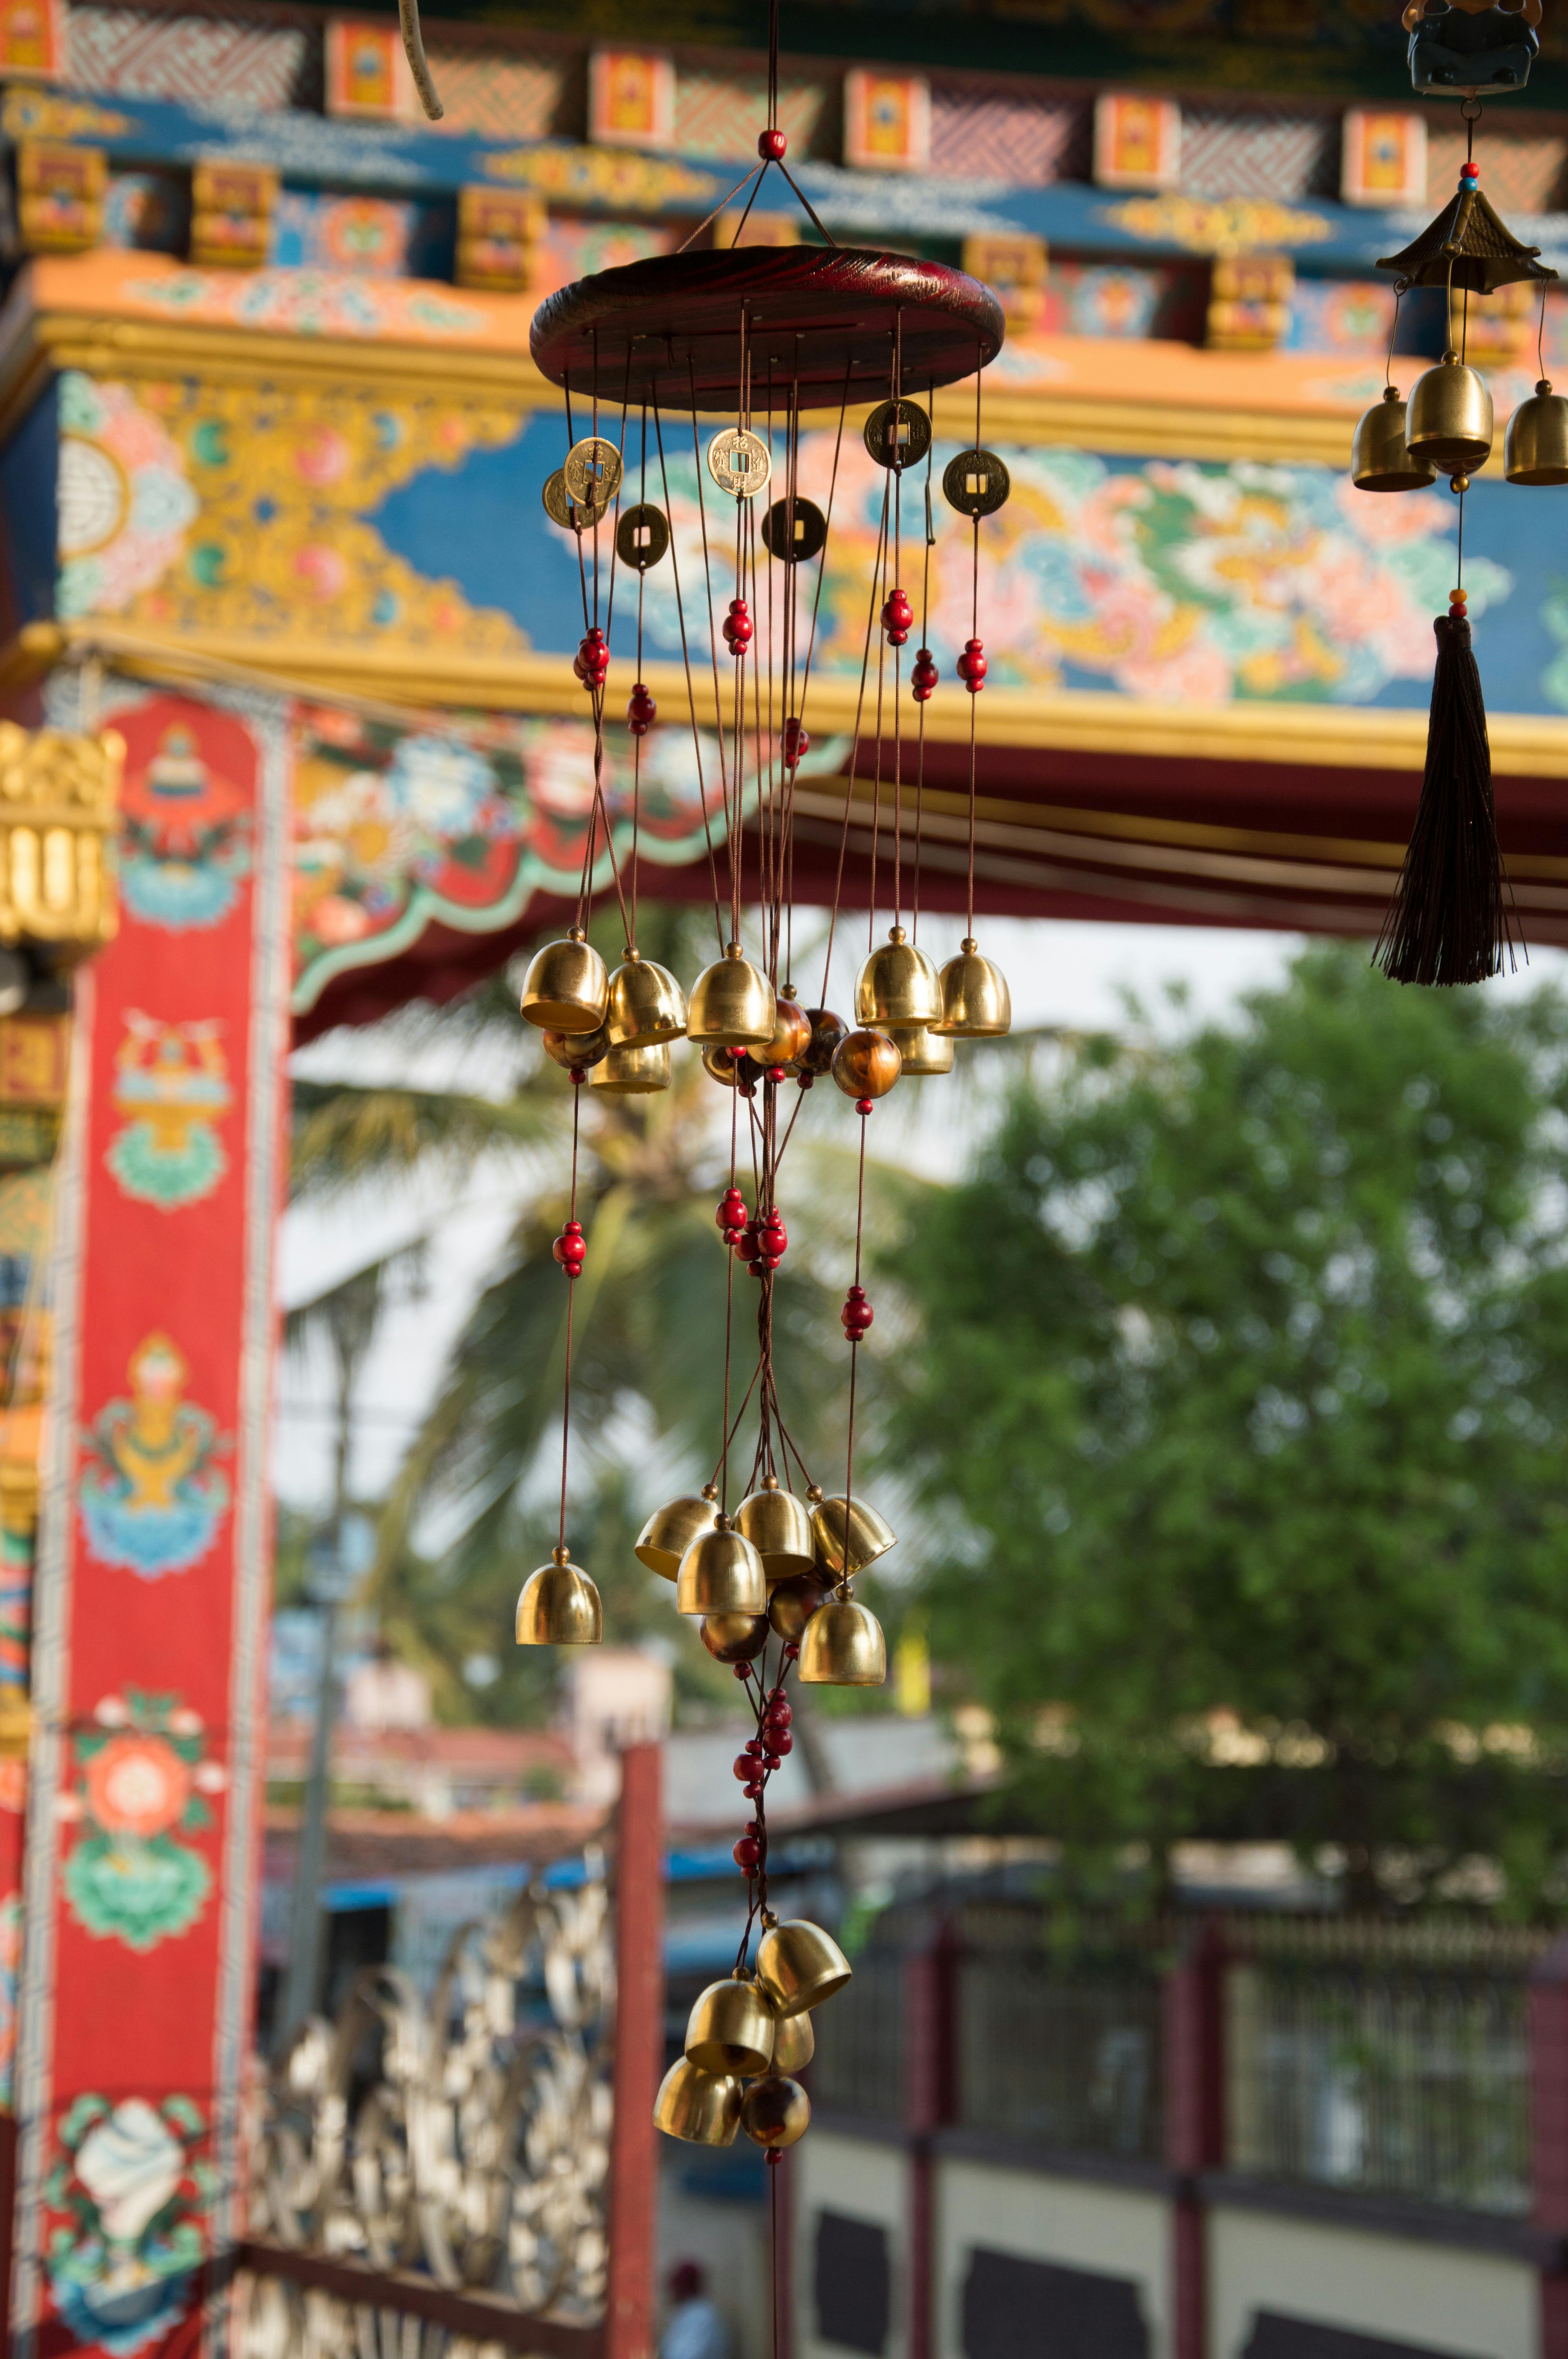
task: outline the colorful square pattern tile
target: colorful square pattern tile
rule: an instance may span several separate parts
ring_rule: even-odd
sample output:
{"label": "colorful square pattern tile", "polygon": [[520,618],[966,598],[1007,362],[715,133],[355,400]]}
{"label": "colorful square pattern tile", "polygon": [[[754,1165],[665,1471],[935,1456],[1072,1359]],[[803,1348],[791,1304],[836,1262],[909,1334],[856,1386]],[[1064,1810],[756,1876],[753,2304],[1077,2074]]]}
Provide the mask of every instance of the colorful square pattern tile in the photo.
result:
{"label": "colorful square pattern tile", "polygon": [[941,176],[994,178],[1026,186],[1041,186],[1063,178],[1088,178],[1091,121],[1087,102],[1015,92],[1003,86],[987,89],[933,79],[931,169]]}
{"label": "colorful square pattern tile", "polygon": [[68,16],[69,82],[76,88],[205,103],[240,99],[258,108],[320,107],[323,89],[320,27],[313,13],[279,6],[263,22],[248,11],[212,0],[200,19],[118,5],[71,8]]}
{"label": "colorful square pattern tile", "polygon": [[1298,114],[1285,109],[1250,103],[1246,106],[1188,105],[1184,107],[1181,185],[1186,192],[1220,198],[1295,200],[1314,196],[1338,196],[1339,126],[1335,114]]}
{"label": "colorful square pattern tile", "polygon": [[[762,75],[719,73],[683,66],[676,78],[676,145],[679,153],[696,158],[746,163],[755,159],[757,134],[765,120],[766,81]],[[839,148],[841,103],[838,85],[825,81],[781,79],[779,122],[789,136],[791,156],[837,159]]]}
{"label": "colorful square pattern tile", "polygon": [[576,139],[582,136],[586,106],[586,60],[580,58],[512,58],[464,49],[443,49],[438,38],[428,43],[431,69],[446,113],[438,129],[472,136],[523,139],[563,136]]}

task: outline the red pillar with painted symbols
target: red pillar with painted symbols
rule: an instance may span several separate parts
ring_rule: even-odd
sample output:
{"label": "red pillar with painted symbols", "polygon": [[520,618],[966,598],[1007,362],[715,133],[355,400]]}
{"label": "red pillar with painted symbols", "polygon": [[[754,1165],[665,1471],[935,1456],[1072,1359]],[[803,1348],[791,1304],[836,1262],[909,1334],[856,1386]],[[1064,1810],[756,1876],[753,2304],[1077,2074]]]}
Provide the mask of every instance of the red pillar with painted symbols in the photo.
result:
{"label": "red pillar with painted symbols", "polygon": [[1218,1927],[1207,1920],[1185,1937],[1181,1956],[1167,1979],[1164,1991],[1166,2159],[1180,2180],[1173,2205],[1172,2359],[1206,2359],[1207,2338],[1207,2246],[1206,2209],[1192,2182],[1202,2172],[1222,2167],[1225,2157],[1224,2086],[1224,1950]]}
{"label": "red pillar with painted symbols", "polygon": [[651,2359],[654,2341],[656,2234],[659,2179],[653,2111],[664,2064],[664,1858],[661,1748],[655,1744],[628,1745],[622,1756],[622,1792],[617,1829],[615,1871],[617,1994],[611,2165],[609,2284],[606,2323],[606,2359]]}

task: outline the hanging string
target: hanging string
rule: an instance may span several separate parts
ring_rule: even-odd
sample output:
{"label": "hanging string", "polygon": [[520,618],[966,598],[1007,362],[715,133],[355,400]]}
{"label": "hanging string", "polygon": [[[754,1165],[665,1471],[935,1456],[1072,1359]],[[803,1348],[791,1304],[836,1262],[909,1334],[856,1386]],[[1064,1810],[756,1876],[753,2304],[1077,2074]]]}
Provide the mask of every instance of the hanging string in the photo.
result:
{"label": "hanging string", "polygon": [[[969,734],[966,940],[974,939],[975,861],[976,855],[977,696],[969,694],[970,715]],[[978,639],[978,591],[979,516],[976,515],[972,520],[971,636]],[[981,449],[981,391],[983,361],[978,351],[976,378],[975,423],[975,451]]]}
{"label": "hanging string", "polygon": [[[558,1552],[566,1549],[565,1527],[568,1491],[575,1281],[568,1271],[565,1333],[565,1368],[563,1388],[562,1446],[557,1546]],[[582,1087],[587,1076],[582,1067],[573,1067],[569,1075],[574,1093],[569,1222],[576,1221],[579,1167],[579,1117]]]}
{"label": "hanging string", "polygon": [[[708,804],[703,771],[701,738],[698,725],[682,593],[680,586],[676,537],[672,527],[669,543],[687,690],[687,701],[691,724],[705,837],[710,874],[716,935],[720,954],[724,948],[725,939],[719,911],[719,897],[716,853],[712,839]],[[671,516],[671,506],[660,416],[656,397],[653,405],[665,516]],[[722,770],[722,745],[720,739],[720,759]]]}
{"label": "hanging string", "polygon": [[[912,940],[918,944],[923,833],[924,766],[927,696],[919,701],[916,791],[916,812],[912,918]],[[921,647],[929,647],[929,598],[932,549],[935,544],[932,492],[935,430],[927,446],[925,494],[925,542],[923,557]],[[933,420],[935,417],[935,386],[933,381],[927,395]]]}

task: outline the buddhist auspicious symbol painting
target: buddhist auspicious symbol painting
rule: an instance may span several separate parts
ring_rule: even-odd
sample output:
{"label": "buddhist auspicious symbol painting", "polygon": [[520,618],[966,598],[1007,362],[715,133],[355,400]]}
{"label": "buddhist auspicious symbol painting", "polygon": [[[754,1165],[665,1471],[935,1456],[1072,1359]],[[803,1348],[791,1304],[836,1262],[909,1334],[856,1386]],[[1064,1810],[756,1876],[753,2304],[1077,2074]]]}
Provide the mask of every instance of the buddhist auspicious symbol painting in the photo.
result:
{"label": "buddhist auspicious symbol painting", "polygon": [[222,1025],[211,1019],[164,1024],[131,1007],[122,1016],[126,1033],[118,1053],[112,1102],[125,1120],[107,1147],[107,1164],[125,1193],[169,1212],[209,1195],[223,1178],[229,1165],[218,1125],[232,1101],[221,1039]]}
{"label": "buddhist auspicious symbol painting", "polygon": [[80,1509],[89,1545],[101,1562],[127,1569],[147,1582],[190,1569],[209,1552],[230,1503],[230,1483],[214,1461],[229,1448],[208,1412],[183,1397],[189,1369],[184,1356],[166,1334],[147,1335],[129,1362],[130,1397],[108,1401],[83,1433],[84,1459],[79,1484]]}
{"label": "buddhist auspicious symbol painting", "polygon": [[189,1930],[200,1914],[212,1885],[211,1870],[200,1850],[179,1838],[207,1830],[214,1821],[204,1797],[222,1792],[227,1779],[221,1765],[206,1758],[202,1717],[172,1696],[128,1690],[101,1699],[88,1725],[74,1732],[76,1789],[61,1797],[56,1814],[83,1830],[64,1863],[63,1880],[68,1905],[89,1934],[123,1940],[133,1951],[145,1951]]}
{"label": "buddhist auspicious symbol painting", "polygon": [[242,790],[210,766],[190,730],[177,723],[163,731],[152,757],[143,765],[128,765],[122,788],[121,889],[126,903],[143,921],[175,931],[215,926],[233,908],[240,881],[250,872],[250,809]]}
{"label": "buddhist auspicious symbol painting", "polygon": [[45,2262],[51,2292],[61,2318],[81,2345],[125,2359],[156,2344],[185,2310],[191,2279],[206,2254],[206,2221],[215,2189],[213,2168],[197,2152],[207,2128],[201,2111],[187,2098],[170,2095],[156,2105],[135,2094],[118,2101],[91,2093],[78,2097],[59,2123],[59,2157],[46,2183],[47,2201],[61,2218],[49,2237]]}
{"label": "buddhist auspicious symbol painting", "polygon": [[61,617],[124,613],[139,592],[153,586],[178,559],[200,506],[178,447],[127,386],[98,382],[73,369],[60,378],[58,501],[59,571],[57,600]]}

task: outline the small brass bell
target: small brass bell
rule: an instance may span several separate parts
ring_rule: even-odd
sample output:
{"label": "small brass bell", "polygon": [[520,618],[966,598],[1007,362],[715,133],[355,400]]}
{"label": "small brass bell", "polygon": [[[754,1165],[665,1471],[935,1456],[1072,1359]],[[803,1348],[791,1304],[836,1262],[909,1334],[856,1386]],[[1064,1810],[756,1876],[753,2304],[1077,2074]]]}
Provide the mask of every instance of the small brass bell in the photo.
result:
{"label": "small brass bell", "polygon": [[690,2011],[685,2044],[685,2055],[706,2073],[751,2077],[766,2073],[770,2068],[775,2037],[777,2007],[759,1981],[732,1977],[711,1984],[700,1994]]}
{"label": "small brass bell", "polygon": [[918,1078],[949,1073],[954,1070],[955,1057],[953,1037],[935,1032],[925,1026],[911,1027],[889,1025],[887,1033],[900,1050],[902,1059],[901,1078]]}
{"label": "small brass bell", "polygon": [[965,938],[958,953],[941,969],[942,1010],[930,1028],[939,1034],[963,1038],[990,1038],[1006,1036],[1011,1026],[1011,995],[1005,978],[994,962],[979,954],[974,938]]}
{"label": "small brass bell", "polygon": [[654,2126],[671,2136],[699,2146],[729,2146],[733,2142],[740,2119],[742,2091],[741,2082],[731,2076],[708,2072],[684,2056],[667,2070],[657,2093],[654,2114]]}
{"label": "small brass bell", "polygon": [[519,1645],[595,1645],[600,1643],[602,1633],[601,1603],[594,1582],[581,1569],[570,1563],[567,1549],[557,1546],[551,1561],[532,1571],[519,1594],[515,1617],[515,1642]]}
{"label": "small brass bell", "polygon": [[699,1534],[686,1549],[677,1574],[677,1612],[692,1615],[728,1614],[762,1615],[767,1610],[767,1582],[762,1558],[752,1543],[720,1516],[714,1529]]}
{"label": "small brass bell", "polygon": [[1511,483],[1540,485],[1560,484],[1568,482],[1568,397],[1553,394],[1549,379],[1539,380],[1533,396],[1516,408],[1508,425],[1505,447],[1505,478]]}
{"label": "small brass bell", "polygon": [[587,940],[582,928],[573,927],[565,940],[546,944],[536,952],[527,971],[521,999],[521,1013],[526,1020],[539,1027],[568,1034],[595,1033],[606,1019],[609,980],[602,958]]}
{"label": "small brass bell", "polygon": [[1406,440],[1410,455],[1447,473],[1479,470],[1490,454],[1494,430],[1492,397],[1483,378],[1450,349],[1436,366],[1426,371],[1415,383],[1408,406]]}
{"label": "small brass bell", "polygon": [[815,2053],[815,2037],[809,2013],[802,2013],[778,2021],[775,2036],[772,2069],[773,2075],[795,2076],[810,2064]]}
{"label": "small brass bell", "polygon": [[770,1589],[767,1617],[773,1631],[787,1643],[798,1644],[812,1615],[825,1603],[829,1590],[816,1575],[801,1575],[778,1582]]}
{"label": "small brass bell", "polygon": [[639,1047],[683,1037],[685,1028],[685,1002],[677,981],[665,967],[629,950],[625,961],[608,978],[605,1029],[611,1047]]}
{"label": "small brass bell", "polygon": [[862,1025],[924,1026],[941,1014],[940,986],[935,968],[926,953],[907,940],[902,926],[891,928],[887,942],[870,953],[860,971],[856,988],[856,1014]]}
{"label": "small brass bell", "polygon": [[1411,455],[1406,443],[1406,406],[1396,386],[1388,386],[1380,401],[1363,415],[1355,431],[1352,454],[1352,478],[1356,488],[1375,493],[1390,493],[1431,486],[1436,480],[1434,468]]}
{"label": "small brass bell", "polygon": [[672,1077],[671,1052],[667,1039],[636,1046],[612,1046],[589,1072],[589,1088],[610,1094],[651,1094],[669,1088]]}
{"label": "small brass bell", "polygon": [[773,1925],[765,1931],[759,1945],[756,1968],[757,1981],[779,2017],[787,2020],[812,2008],[848,1985],[853,1976],[849,1963],[831,1936],[808,1920],[795,1919]]}
{"label": "small brass bell", "polygon": [[782,996],[775,1000],[775,1021],[773,1034],[768,1043],[755,1051],[755,1060],[763,1070],[782,1066],[788,1069],[796,1067],[811,1045],[812,1024],[805,1010],[793,1001]]}
{"label": "small brass bell", "polygon": [[877,1099],[886,1094],[896,1083],[902,1069],[902,1059],[896,1045],[882,1032],[862,1027],[847,1034],[833,1055],[831,1069],[833,1081],[845,1094],[855,1099]]}
{"label": "small brass bell", "polygon": [[710,1485],[699,1495],[684,1495],[664,1505],[648,1518],[634,1547],[634,1554],[643,1566],[674,1582],[677,1577],[682,1558],[693,1539],[713,1527],[718,1516],[717,1485]]}
{"label": "small brass bell", "polygon": [[610,1043],[603,1026],[590,1034],[571,1034],[546,1028],[540,1036],[546,1056],[566,1071],[577,1068],[589,1070],[609,1055]]}
{"label": "small brass bell", "polygon": [[817,1501],[813,1509],[812,1527],[818,1554],[836,1579],[857,1574],[889,1550],[896,1544],[896,1536],[883,1519],[860,1498],[848,1503],[841,1495]]}
{"label": "small brass bell", "polygon": [[804,1683],[840,1686],[881,1686],[886,1680],[886,1651],[884,1636],[876,1617],[856,1601],[833,1598],[811,1619],[800,1646],[799,1674]]}
{"label": "small brass bell", "polygon": [[744,2092],[741,2110],[741,2125],[754,2143],[767,2149],[781,2150],[798,2141],[809,2125],[811,2109],[807,2093],[793,2079],[773,2074],[755,2082]]}
{"label": "small brass bell", "polygon": [[816,1558],[810,1514],[806,1506],[791,1493],[779,1487],[776,1476],[767,1476],[762,1487],[742,1501],[734,1519],[736,1528],[751,1541],[762,1557],[770,1584],[793,1576],[810,1574]]}
{"label": "small brass bell", "polygon": [[699,1634],[706,1649],[715,1660],[727,1665],[754,1660],[764,1649],[772,1630],[767,1614],[752,1615],[726,1614],[705,1615],[699,1625]]}
{"label": "small brass bell", "polygon": [[771,1042],[775,1027],[775,997],[766,976],[742,955],[739,942],[730,942],[723,958],[703,971],[692,988],[687,1009],[687,1036],[697,1044],[760,1049]]}

